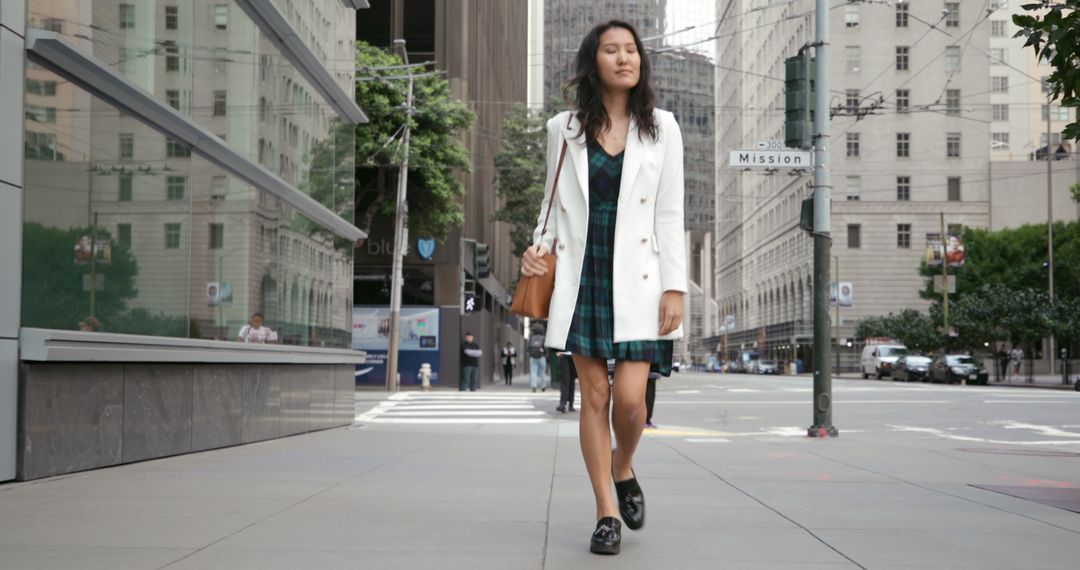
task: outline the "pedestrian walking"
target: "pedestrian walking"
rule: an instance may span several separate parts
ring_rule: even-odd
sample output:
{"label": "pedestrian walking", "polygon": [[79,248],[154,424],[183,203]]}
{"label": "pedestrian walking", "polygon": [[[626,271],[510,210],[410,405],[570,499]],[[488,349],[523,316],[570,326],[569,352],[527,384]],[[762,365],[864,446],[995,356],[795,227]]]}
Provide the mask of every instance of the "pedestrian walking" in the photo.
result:
{"label": "pedestrian walking", "polygon": [[546,392],[547,386],[546,374],[547,366],[547,352],[545,347],[546,337],[543,326],[538,325],[532,328],[529,340],[528,347],[528,354],[530,361],[530,387],[534,393],[539,389]]}
{"label": "pedestrian walking", "polygon": [[476,391],[477,387],[477,382],[479,361],[482,351],[477,343],[474,342],[474,338],[471,332],[466,332],[465,339],[462,344],[461,363],[462,375],[459,387],[459,391]]}
{"label": "pedestrian walking", "polygon": [[1021,366],[1024,356],[1023,350],[1019,347],[1014,347],[1010,353],[1010,358],[1012,365],[1012,370],[1011,379],[1018,378],[1021,370]]}
{"label": "pedestrian walking", "polygon": [[[555,283],[548,316],[546,346],[572,352],[581,387],[580,444],[596,501],[596,526],[591,536],[590,552],[616,555],[620,549],[622,524],[635,531],[645,523],[645,500],[632,463],[646,420],[645,392],[650,364],[656,364],[662,374],[671,374],[673,339],[680,338],[687,278],[685,265],[683,151],[680,129],[671,112],[655,109],[649,60],[636,30],[628,22],[612,21],[595,26],[584,39],[576,55],[576,74],[564,90],[576,109],[561,113],[547,123],[547,182],[533,242],[522,257],[522,275],[542,275],[555,268]],[[556,268],[547,267],[541,257],[555,247]],[[613,382],[608,382],[607,358],[616,360]],[[544,232],[545,212],[554,204],[547,228]],[[617,499],[610,492],[614,480]]]}
{"label": "pedestrian walking", "polygon": [[572,353],[568,351],[557,351],[558,373],[560,388],[560,401],[557,409],[560,413],[571,412],[575,411],[574,404],[576,389],[577,372],[574,366],[573,357]]}
{"label": "pedestrian walking", "polygon": [[501,351],[505,385],[509,386],[512,385],[512,378],[516,363],[516,359],[517,353],[511,342],[508,341]]}

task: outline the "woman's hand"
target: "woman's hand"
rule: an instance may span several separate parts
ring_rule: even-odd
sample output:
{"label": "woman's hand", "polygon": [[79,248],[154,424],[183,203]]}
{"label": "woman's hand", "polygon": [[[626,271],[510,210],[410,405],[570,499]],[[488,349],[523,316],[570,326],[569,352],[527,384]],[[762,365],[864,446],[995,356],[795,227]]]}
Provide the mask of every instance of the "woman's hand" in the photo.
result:
{"label": "woman's hand", "polygon": [[684,311],[684,301],[683,297],[684,293],[677,291],[665,291],[660,302],[659,317],[659,330],[661,336],[666,335],[676,330],[682,323]]}
{"label": "woman's hand", "polygon": [[544,275],[548,270],[548,266],[542,259],[548,252],[547,248],[540,245],[528,247],[523,254],[521,261],[521,275],[526,277]]}

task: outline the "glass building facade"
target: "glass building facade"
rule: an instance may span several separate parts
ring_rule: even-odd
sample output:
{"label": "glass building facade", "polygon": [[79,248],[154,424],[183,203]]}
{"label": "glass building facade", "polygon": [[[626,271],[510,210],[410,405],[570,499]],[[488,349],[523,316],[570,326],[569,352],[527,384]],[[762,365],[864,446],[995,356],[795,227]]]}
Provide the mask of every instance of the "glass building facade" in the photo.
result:
{"label": "glass building facade", "polygon": [[[254,313],[261,313],[282,344],[347,348],[351,334],[352,264],[353,219],[354,121],[327,93],[353,95],[355,15],[341,0],[273,0],[270,17],[256,13],[268,3],[252,1],[28,0],[27,34],[72,48],[106,80],[168,109],[170,125],[155,123],[133,102],[66,72],[61,63],[31,56],[25,69],[22,327],[206,339],[233,340]],[[175,134],[180,130],[219,146],[205,147]],[[255,182],[249,172],[274,182],[269,188]],[[206,148],[228,149],[229,160]]]}

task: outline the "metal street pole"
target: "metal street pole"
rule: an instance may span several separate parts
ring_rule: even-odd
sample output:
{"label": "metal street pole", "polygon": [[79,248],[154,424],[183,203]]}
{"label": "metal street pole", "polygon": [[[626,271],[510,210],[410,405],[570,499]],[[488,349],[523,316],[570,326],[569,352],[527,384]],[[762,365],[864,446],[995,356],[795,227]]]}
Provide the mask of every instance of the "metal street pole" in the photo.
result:
{"label": "metal street pole", "polygon": [[[1052,129],[1051,122],[1051,102],[1048,98],[1047,107],[1047,141],[1046,148],[1047,170],[1047,193],[1048,257],[1048,286],[1049,300],[1052,306],[1054,300],[1054,265],[1053,242],[1053,219],[1052,196],[1052,164],[1053,156],[1051,150]],[[1055,337],[1052,333],[1049,338],[1050,373],[1054,374],[1056,366]],[[1063,382],[1068,383],[1067,376]]]}
{"label": "metal street pole", "polygon": [[834,260],[834,266],[833,279],[836,284],[836,299],[835,312],[834,333],[836,345],[833,348],[836,354],[836,365],[835,372],[839,374],[840,368],[840,346],[839,342],[840,322],[840,265],[838,256],[834,255],[830,257]]}
{"label": "metal street pole", "polygon": [[940,212],[941,250],[941,257],[943,281],[943,305],[944,333],[946,337],[946,342],[949,335],[949,281],[948,277],[947,242],[946,228],[944,218],[944,212]]}
{"label": "metal street pole", "polygon": [[814,424],[807,430],[810,437],[836,437],[839,431],[832,425],[832,406],[829,310],[829,272],[831,241],[831,186],[829,157],[830,131],[828,46],[830,6],[828,0],[816,0],[816,36],[815,41],[816,69],[814,157],[814,297],[813,301],[814,327],[814,401],[813,408]]}
{"label": "metal street pole", "polygon": [[[396,204],[396,212],[394,246],[392,265],[392,275],[389,348],[387,358],[387,376],[386,381],[387,391],[396,392],[400,389],[398,376],[400,328],[401,294],[403,282],[403,259],[405,252],[406,197],[410,136],[410,122],[413,109],[413,78],[410,72],[406,103],[406,120],[403,131],[403,156],[399,171]],[[401,47],[404,63],[408,65],[408,55],[404,40],[398,39],[393,42]]]}

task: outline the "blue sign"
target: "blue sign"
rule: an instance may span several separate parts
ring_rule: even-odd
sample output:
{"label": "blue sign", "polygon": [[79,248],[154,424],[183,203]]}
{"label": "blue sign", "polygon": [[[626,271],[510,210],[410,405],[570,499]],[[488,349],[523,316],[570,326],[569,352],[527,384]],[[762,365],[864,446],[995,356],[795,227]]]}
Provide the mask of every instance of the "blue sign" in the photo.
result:
{"label": "blue sign", "polygon": [[422,259],[427,260],[431,260],[434,254],[436,243],[434,239],[421,239],[423,238],[417,240],[417,250]]}

